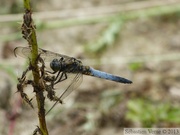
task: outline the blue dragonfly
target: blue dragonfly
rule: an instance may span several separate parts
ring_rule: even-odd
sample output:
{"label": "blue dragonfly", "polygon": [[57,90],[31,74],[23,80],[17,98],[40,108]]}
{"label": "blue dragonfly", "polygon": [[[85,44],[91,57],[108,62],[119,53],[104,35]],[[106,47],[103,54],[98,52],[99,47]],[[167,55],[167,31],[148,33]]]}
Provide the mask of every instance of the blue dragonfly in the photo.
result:
{"label": "blue dragonfly", "polygon": [[[50,67],[52,70],[52,74],[57,74],[54,81],[54,85],[67,79],[69,79],[69,74],[74,74],[74,76],[71,82],[61,95],[58,97],[61,102],[64,98],[65,98],[75,89],[80,85],[82,81],[83,75],[86,75],[100,78],[116,82],[121,83],[130,84],[133,82],[125,78],[107,73],[102,71],[97,70],[89,66],[87,66],[83,65],[81,61],[73,57],[71,57],[64,55],[56,53],[46,50],[38,48],[38,53],[41,58],[45,61],[50,62]],[[16,47],[14,51],[15,54],[25,58],[29,58],[30,60],[31,54],[31,47]],[[58,103],[56,102],[50,110]]]}

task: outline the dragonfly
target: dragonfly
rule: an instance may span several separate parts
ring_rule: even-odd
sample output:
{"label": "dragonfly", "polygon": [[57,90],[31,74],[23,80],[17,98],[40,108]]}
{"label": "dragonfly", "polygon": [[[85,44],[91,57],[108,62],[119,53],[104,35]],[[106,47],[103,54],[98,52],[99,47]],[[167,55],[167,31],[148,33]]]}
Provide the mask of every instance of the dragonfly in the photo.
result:
{"label": "dragonfly", "polygon": [[[95,69],[89,66],[83,65],[83,63],[79,60],[73,57],[53,52],[39,48],[38,49],[38,53],[39,55],[44,61],[49,62],[50,62],[50,67],[52,71],[52,74],[58,73],[57,74],[54,81],[54,85],[67,79],[69,79],[69,74],[74,74],[74,76],[67,88],[66,88],[62,94],[58,97],[60,101],[64,101],[62,100],[67,97],[70,93],[80,85],[82,81],[83,75],[86,75],[104,79],[120,83],[129,84],[133,83],[132,82],[132,81],[125,78],[108,73],[98,70]],[[18,55],[22,57],[31,59],[31,54],[32,50],[31,47],[16,47],[14,50],[15,55]],[[57,102],[52,106],[54,107]]]}

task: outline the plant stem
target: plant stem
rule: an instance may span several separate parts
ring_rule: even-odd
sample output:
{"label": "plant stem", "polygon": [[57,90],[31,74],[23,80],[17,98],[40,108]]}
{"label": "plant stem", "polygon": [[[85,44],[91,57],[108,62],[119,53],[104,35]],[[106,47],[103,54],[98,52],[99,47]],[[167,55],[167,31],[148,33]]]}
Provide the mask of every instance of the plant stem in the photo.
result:
{"label": "plant stem", "polygon": [[39,124],[40,132],[44,135],[48,135],[48,131],[46,126],[45,111],[44,106],[44,102],[45,98],[43,94],[43,88],[40,84],[39,81],[40,83],[41,76],[40,78],[39,68],[37,64],[38,52],[38,46],[36,36],[35,26],[33,22],[32,15],[31,17],[32,12],[31,9],[30,0],[24,0],[24,2],[25,14],[23,19],[24,19],[22,31],[24,37],[28,42],[31,47],[32,47],[31,64],[32,68],[32,72],[34,80],[33,81],[34,83],[33,88],[34,86],[34,91],[36,94],[36,99],[38,107],[38,112]]}

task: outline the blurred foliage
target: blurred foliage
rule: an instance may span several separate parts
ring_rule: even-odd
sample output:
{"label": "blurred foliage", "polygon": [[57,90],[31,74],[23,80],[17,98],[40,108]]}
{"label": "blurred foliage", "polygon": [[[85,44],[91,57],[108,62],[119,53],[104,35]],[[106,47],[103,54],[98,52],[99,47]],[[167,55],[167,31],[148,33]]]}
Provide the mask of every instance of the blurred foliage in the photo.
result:
{"label": "blurred foliage", "polygon": [[174,12],[170,14],[164,14],[160,16],[155,16],[154,18],[155,20],[159,20],[161,22],[174,22],[179,20],[180,16],[180,11],[176,11],[178,12]]}
{"label": "blurred foliage", "polygon": [[180,110],[178,106],[173,105],[169,103],[163,102],[157,102],[157,103],[150,101],[146,99],[131,99],[133,100],[129,100],[128,103],[127,108],[128,106],[128,111],[126,115],[126,118],[131,121],[137,123],[135,122],[140,122],[140,125],[141,123],[143,127],[151,127],[161,125],[163,122],[171,124],[180,124],[180,119],[176,118],[180,115]]}
{"label": "blurred foliage", "polygon": [[[114,41],[116,36],[115,36],[117,32],[119,32],[120,29],[125,22],[126,21],[128,21],[139,18],[153,17],[157,17],[158,18],[162,16],[163,16],[163,18],[168,16],[176,18],[179,18],[180,14],[180,6],[178,5],[176,6],[171,7],[165,6],[159,7],[155,7],[147,9],[132,11],[121,13],[117,13],[114,15],[109,15],[102,17],[93,17],[82,19],[75,18],[71,18],[60,20],[51,20],[47,21],[35,19],[37,31],[38,30],[57,29],[61,28],[74,26],[87,24],[98,23],[102,23],[106,22],[110,24],[108,28],[103,32],[103,34],[96,39],[97,43],[95,42],[86,43],[88,44],[86,45],[91,47],[85,47],[86,51],[90,48],[90,52],[95,52],[101,50],[101,45],[103,49],[106,45],[104,44],[111,45],[108,43],[114,43],[111,41]],[[8,27],[14,26],[13,27],[17,28],[17,24],[18,20],[15,20],[15,22],[9,22],[1,23],[0,27],[4,27],[8,25]],[[15,38],[16,39],[20,39],[19,33],[13,33],[11,36],[12,38],[9,39],[10,41]],[[1,39],[2,41],[7,40],[9,36],[5,35],[3,36],[2,34]],[[96,45],[92,45],[94,43],[99,45],[99,47],[93,47]],[[107,42],[104,38],[107,36],[108,38]],[[114,29],[117,28],[117,31]],[[107,32],[111,32],[109,33],[107,34]],[[19,22],[21,22],[20,19]]]}
{"label": "blurred foliage", "polygon": [[129,65],[129,69],[133,71],[136,71],[143,68],[143,63],[137,62],[135,63],[130,63]]}
{"label": "blurred foliage", "polygon": [[92,42],[87,45],[86,44],[85,50],[88,52],[94,53],[99,54],[97,53],[101,52],[108,47],[112,46],[115,41],[117,38],[117,36],[120,32],[120,30],[123,24],[123,20],[122,22],[119,18],[119,20],[115,21],[109,25],[109,27],[105,30],[104,31],[102,35],[96,40]]}
{"label": "blurred foliage", "polygon": [[1,14],[10,14],[8,13],[13,14],[19,13],[23,11],[23,7],[20,5],[22,5],[22,1],[20,0],[12,0],[8,1],[0,1],[1,6],[0,11]]}
{"label": "blurred foliage", "polygon": [[93,114],[95,113],[87,113],[86,117],[86,121],[83,125],[82,127],[84,131],[88,132],[92,132],[96,129],[96,125],[97,126],[95,122],[96,120],[96,115]]}
{"label": "blurred foliage", "polygon": [[22,5],[22,1],[12,1],[9,11],[9,12],[13,14],[20,13],[23,11],[23,7],[19,5]]}
{"label": "blurred foliage", "polygon": [[107,90],[102,93],[99,108],[101,111],[101,112],[107,114],[105,113],[109,113],[109,112],[112,108],[118,106],[122,99],[121,93],[122,95],[122,92],[118,90],[114,90],[110,89],[111,90]]}
{"label": "blurred foliage", "polygon": [[0,63],[0,69],[5,72],[8,73],[9,76],[12,77],[12,81],[13,79],[16,83],[17,81],[17,76],[15,72],[14,67],[11,65],[6,65],[2,63]]}

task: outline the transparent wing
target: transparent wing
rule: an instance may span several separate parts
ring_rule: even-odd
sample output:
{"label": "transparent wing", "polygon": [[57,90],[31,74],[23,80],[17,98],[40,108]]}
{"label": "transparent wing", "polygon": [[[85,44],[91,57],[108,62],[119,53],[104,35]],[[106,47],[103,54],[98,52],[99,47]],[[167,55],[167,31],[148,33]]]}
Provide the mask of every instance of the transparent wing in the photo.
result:
{"label": "transparent wing", "polygon": [[31,49],[28,47],[16,47],[14,50],[14,55],[17,56],[17,55],[22,57],[25,58],[30,58],[31,56],[30,57],[31,53]]}
{"label": "transparent wing", "polygon": [[[72,57],[68,57],[68,56],[56,53],[50,51],[44,50],[40,48],[38,48],[38,52],[43,60],[46,61],[51,61],[56,58],[57,59],[59,59],[63,57],[65,59],[69,59]],[[31,53],[32,49],[29,47],[17,47],[14,49],[14,53],[16,57],[17,55],[22,57],[25,58],[31,58]]]}
{"label": "transparent wing", "polygon": [[[73,90],[77,89],[82,82],[83,79],[83,75],[81,73],[77,73],[79,74],[76,74],[74,78],[72,80],[70,84],[59,97],[60,102],[61,101],[67,97]],[[46,115],[55,107],[58,102],[59,101],[56,101],[51,108],[47,111]],[[70,75],[72,74],[68,75],[68,76],[72,76]],[[68,77],[67,79],[69,79]]]}
{"label": "transparent wing", "polygon": [[68,96],[73,90],[77,89],[82,82],[83,78],[83,75],[80,73],[76,74],[76,75],[71,82],[71,83],[61,95],[60,98],[60,100],[62,100]]}

